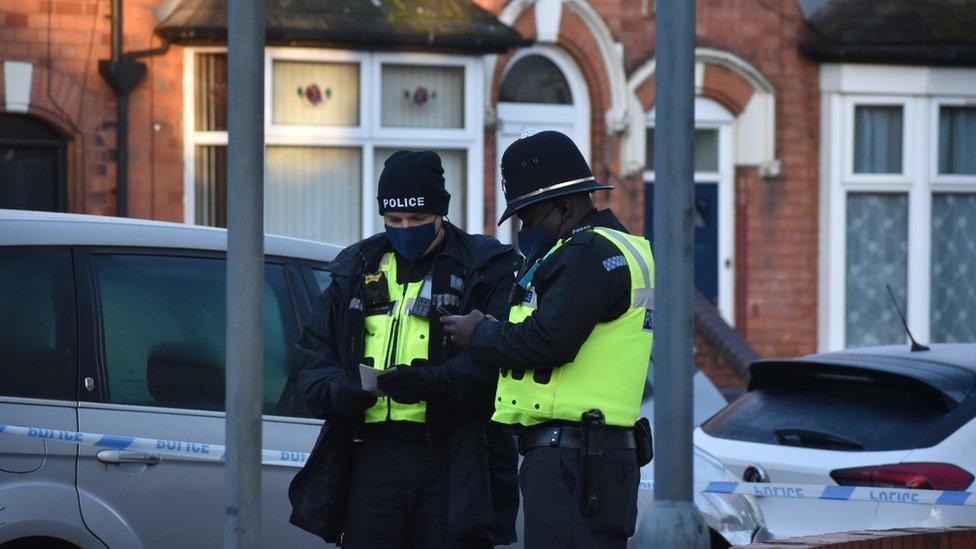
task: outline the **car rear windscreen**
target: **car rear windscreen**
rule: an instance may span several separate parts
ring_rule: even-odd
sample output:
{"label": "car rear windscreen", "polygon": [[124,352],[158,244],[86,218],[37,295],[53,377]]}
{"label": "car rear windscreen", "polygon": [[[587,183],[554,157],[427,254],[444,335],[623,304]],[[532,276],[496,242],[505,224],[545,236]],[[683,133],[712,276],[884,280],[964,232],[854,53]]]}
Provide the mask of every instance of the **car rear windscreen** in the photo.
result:
{"label": "car rear windscreen", "polygon": [[935,445],[976,415],[976,398],[971,396],[958,403],[948,402],[940,392],[914,379],[863,370],[830,368],[819,369],[806,367],[794,372],[782,367],[774,374],[766,374],[758,384],[755,378],[749,391],[703,424],[702,429],[711,436],[752,442],[847,451],[875,451],[904,450]]}

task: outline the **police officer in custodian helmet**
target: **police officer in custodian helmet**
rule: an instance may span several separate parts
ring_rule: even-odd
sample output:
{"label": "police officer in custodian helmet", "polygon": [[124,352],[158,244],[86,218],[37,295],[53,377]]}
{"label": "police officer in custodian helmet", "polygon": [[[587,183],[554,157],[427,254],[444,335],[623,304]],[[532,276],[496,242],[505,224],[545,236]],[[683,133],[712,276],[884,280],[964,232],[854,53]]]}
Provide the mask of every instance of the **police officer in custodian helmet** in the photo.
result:
{"label": "police officer in custodian helmet", "polygon": [[[397,151],[387,161],[378,182],[378,204],[386,231],[347,247],[329,267],[333,281],[317,301],[300,342],[308,361],[296,381],[310,407],[326,420],[312,453],[288,490],[293,508],[291,522],[328,540],[350,548],[403,548],[482,547],[513,542],[518,502],[516,479],[517,454],[513,440],[504,427],[489,422],[498,376],[497,371],[474,365],[467,353],[458,349],[436,318],[446,313],[462,314],[477,309],[507,319],[507,295],[521,261],[511,248],[490,237],[469,235],[446,220],[449,198],[439,156],[432,151]],[[368,375],[384,371],[377,379],[381,395],[366,391],[361,384],[361,364]]]}
{"label": "police officer in custodian helmet", "polygon": [[519,475],[524,507],[526,547],[624,547],[635,529],[639,466],[650,460],[650,430],[647,420],[636,421],[653,344],[654,264],[648,240],[628,233],[610,210],[597,211],[589,195],[594,191],[613,188],[597,182],[579,150],[567,136],[551,130],[517,140],[503,154],[501,169],[507,206],[499,222],[515,214],[523,222],[517,241],[527,260],[516,278],[508,321],[497,321],[476,310],[468,314],[443,317],[441,321],[474,362],[490,369],[500,368],[493,421],[514,426],[523,458]]}

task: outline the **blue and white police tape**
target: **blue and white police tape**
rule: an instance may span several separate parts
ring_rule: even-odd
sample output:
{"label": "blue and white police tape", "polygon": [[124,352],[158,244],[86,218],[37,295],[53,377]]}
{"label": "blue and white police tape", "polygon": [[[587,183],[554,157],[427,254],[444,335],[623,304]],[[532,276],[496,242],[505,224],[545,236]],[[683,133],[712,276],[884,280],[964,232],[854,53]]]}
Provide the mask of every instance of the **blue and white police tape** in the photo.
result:
{"label": "blue and white police tape", "polygon": [[[858,501],[931,505],[976,506],[976,492],[826,485],[771,483],[753,483],[729,481],[711,481],[694,484],[698,492],[717,494],[735,494],[793,499],[810,499],[826,501]],[[62,442],[102,449],[140,451],[175,457],[216,462],[224,461],[226,450],[222,445],[165,439],[158,439],[80,432],[56,429],[0,424],[0,434]],[[262,464],[271,466],[302,467],[309,457],[307,452],[262,449]],[[653,480],[641,479],[640,490],[653,490]]]}
{"label": "blue and white police tape", "polygon": [[[903,489],[899,488],[854,486],[797,484],[775,483],[753,483],[729,481],[711,481],[702,483],[696,482],[695,487],[698,492],[717,494],[735,494],[792,499],[810,499],[826,501],[860,501],[882,503],[898,503],[928,505],[976,506],[976,492],[940,490]],[[653,490],[653,480],[640,480],[640,490]]]}
{"label": "blue and white police tape", "polygon": [[[145,438],[71,431],[55,429],[0,424],[0,434],[63,442],[103,449],[141,451],[161,455],[207,461],[221,462],[225,460],[226,448],[221,445],[164,439]],[[291,467],[302,467],[308,459],[308,453],[304,452],[262,449],[262,458],[263,465]]]}

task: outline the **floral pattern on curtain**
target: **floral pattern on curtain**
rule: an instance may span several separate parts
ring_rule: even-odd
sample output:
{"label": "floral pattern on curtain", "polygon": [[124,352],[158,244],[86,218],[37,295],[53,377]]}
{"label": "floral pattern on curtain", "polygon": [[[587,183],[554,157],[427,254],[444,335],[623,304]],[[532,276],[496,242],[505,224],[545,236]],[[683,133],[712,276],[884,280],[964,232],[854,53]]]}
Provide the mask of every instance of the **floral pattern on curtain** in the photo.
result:
{"label": "floral pattern on curtain", "polygon": [[898,343],[905,341],[904,329],[885,286],[891,287],[899,306],[904,312],[907,298],[907,274],[908,198],[907,194],[849,193],[847,197],[846,306],[846,347],[858,347]]}

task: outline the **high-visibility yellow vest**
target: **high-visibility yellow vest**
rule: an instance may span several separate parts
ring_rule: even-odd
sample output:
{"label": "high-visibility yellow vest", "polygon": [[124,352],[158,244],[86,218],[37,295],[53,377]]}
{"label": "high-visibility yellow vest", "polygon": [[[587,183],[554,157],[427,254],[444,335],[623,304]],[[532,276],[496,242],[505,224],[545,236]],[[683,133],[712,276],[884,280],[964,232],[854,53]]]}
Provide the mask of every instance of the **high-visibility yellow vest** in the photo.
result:
{"label": "high-visibility yellow vest", "polygon": [[[398,365],[415,365],[419,362],[426,364],[428,357],[429,319],[409,314],[424,285],[430,285],[430,276],[421,281],[400,285],[397,281],[397,268],[395,255],[387,252],[381,260],[379,271],[385,273],[391,306],[387,313],[369,315],[365,317],[364,357],[371,359],[372,367],[379,369],[391,369]],[[375,423],[393,420],[399,421],[426,422],[426,405],[424,401],[412,404],[399,403],[388,397],[379,397],[376,404],[366,410],[365,423]]]}
{"label": "high-visibility yellow vest", "polygon": [[[553,420],[580,421],[582,413],[592,409],[601,409],[609,426],[632,427],[638,415],[653,344],[654,264],[649,242],[643,238],[602,227],[591,230],[615,245],[622,254],[604,261],[606,269],[621,268],[624,261],[630,273],[632,294],[630,307],[620,317],[609,322],[597,324],[572,362],[550,370],[511,371],[502,367],[496,393],[495,412],[492,419],[500,423],[530,426]],[[509,320],[514,323],[523,322],[536,308],[537,300],[536,293],[530,281],[523,302],[512,307]],[[560,239],[542,261],[555,253],[566,242]]]}

